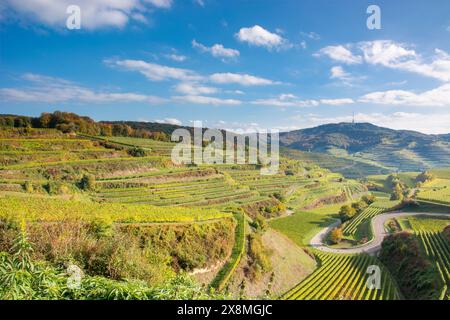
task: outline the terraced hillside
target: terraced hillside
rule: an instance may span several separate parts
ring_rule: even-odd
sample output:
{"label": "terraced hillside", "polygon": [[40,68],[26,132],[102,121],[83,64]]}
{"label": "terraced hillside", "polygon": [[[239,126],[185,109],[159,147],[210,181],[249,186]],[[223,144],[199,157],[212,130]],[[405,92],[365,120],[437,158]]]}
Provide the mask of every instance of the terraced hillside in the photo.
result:
{"label": "terraced hillside", "polygon": [[[68,255],[74,255],[77,262],[91,275],[115,276],[119,279],[125,275],[148,281],[165,281],[161,271],[169,276],[172,272],[188,271],[204,283],[221,290],[226,288],[237,266],[242,270],[241,258],[248,264],[251,260],[247,257],[248,236],[257,237],[253,219],[264,219],[288,214],[285,203],[289,198],[298,207],[319,207],[324,203],[342,202],[367,191],[364,186],[354,180],[347,180],[312,163],[305,165],[295,160],[282,158],[279,173],[271,176],[260,175],[260,165],[174,165],[170,158],[173,143],[144,138],[108,137],[80,134],[65,134],[53,129],[11,130],[2,131],[0,155],[0,220],[8,221],[4,245],[8,246],[22,220],[28,221],[26,229],[36,244],[36,258],[42,258],[44,248],[52,247],[52,255],[44,257],[51,263],[66,259]],[[157,256],[151,255],[152,267],[147,260],[138,262],[136,256],[147,255],[135,243],[137,236],[147,241],[149,246],[157,246]],[[277,274],[277,289],[284,290],[297,281]],[[91,250],[99,250],[102,269],[94,269]],[[289,268],[289,263],[300,264],[307,260],[309,265],[314,262],[304,253],[301,259],[293,259],[282,268]],[[120,264],[115,259],[137,263],[133,267]],[[100,238],[99,243],[90,249],[86,249],[95,237]],[[131,252],[123,251],[123,245],[130,246]],[[193,239],[192,248],[187,247],[188,239]],[[305,277],[305,272],[298,270],[299,277]],[[211,249],[210,254],[203,251],[208,245]],[[209,237],[213,232],[218,232],[215,238]],[[114,247],[115,252],[108,249],[109,244]],[[80,241],[80,247],[73,244]]]}
{"label": "terraced hillside", "polygon": [[[345,226],[343,230],[344,235],[350,237],[354,239],[359,237],[357,234],[358,232],[366,234],[366,233],[370,233],[370,229],[369,224],[371,219],[376,216],[385,212],[390,211],[394,208],[400,204],[400,202],[396,200],[385,200],[381,201],[377,201],[373,203],[359,214],[351,219]],[[367,230],[361,230],[365,228]]]}
{"label": "terraced hillside", "polygon": [[[294,151],[282,157],[278,174],[269,176],[260,175],[261,166],[236,164],[175,165],[169,157],[174,143],[146,138],[63,133],[56,129],[3,129],[0,140],[0,248],[9,248],[23,221],[27,221],[25,229],[36,245],[34,258],[47,260],[55,266],[71,257],[91,276],[103,276],[120,281],[130,278],[143,280],[150,284],[163,283],[186,271],[202,283],[237,297],[247,273],[254,274],[246,292],[254,297],[265,297],[264,292],[269,292],[274,278],[277,297],[296,283],[301,282],[284,296],[290,299],[399,299],[401,295],[387,272],[383,272],[381,290],[371,290],[365,285],[368,265],[376,264],[385,270],[376,258],[363,255],[338,255],[315,253],[319,266],[313,273],[314,259],[302,250],[317,232],[334,222],[342,205],[357,201],[370,193],[365,184],[334,172],[337,165],[332,160],[349,158]],[[345,238],[357,239],[371,218],[396,206],[400,202],[388,200],[390,189],[386,184],[386,168],[365,160],[355,165],[377,174],[366,180],[371,186],[378,185],[377,200],[347,223],[343,228]],[[446,199],[447,179],[445,169],[439,169],[435,178],[416,187],[417,173],[399,173],[399,180],[410,188],[418,200],[439,203]],[[297,245],[302,255],[282,262],[282,251]],[[282,273],[294,265],[299,279],[288,279]],[[316,164],[326,160],[330,171]],[[445,270],[443,262],[436,256],[440,270]],[[268,236],[282,240],[283,247]],[[266,261],[273,261],[278,267],[272,266]]]}
{"label": "terraced hillside", "polygon": [[437,270],[442,281],[442,287],[440,299],[450,300],[450,294],[449,288],[450,284],[450,244],[447,233],[443,230],[450,228],[450,218],[443,216],[442,218],[438,217],[414,216],[416,217],[408,217],[397,221],[401,230],[414,233],[420,241],[423,249],[430,260],[434,263]]}
{"label": "terraced hillside", "polygon": [[324,166],[342,173],[346,173],[349,165],[366,175],[374,174],[378,167],[378,174],[383,173],[382,168],[401,171],[421,171],[435,167],[450,167],[450,145],[445,136],[429,135],[411,131],[394,130],[375,126],[368,123],[341,123],[324,125],[313,128],[306,129],[283,133],[279,136],[283,146],[298,150],[332,155],[339,158],[340,165],[327,167],[327,159],[318,157]]}
{"label": "terraced hillside", "polygon": [[450,205],[450,179],[438,178],[434,180],[423,185],[419,190],[417,194],[417,200],[421,201],[440,204],[445,205]]}
{"label": "terraced hillside", "polygon": [[287,148],[282,148],[281,151],[283,155],[290,158],[299,160],[303,162],[312,163],[316,164],[331,171],[340,173],[348,178],[362,178],[368,175],[386,174],[396,169],[383,165],[380,163],[357,157],[348,155],[344,155],[338,156],[326,153],[312,152],[301,151]]}
{"label": "terraced hillside", "polygon": [[[338,255],[318,253],[317,256],[320,261],[320,267],[310,276],[297,286],[285,294],[284,298],[290,300],[395,300],[400,298],[395,284],[390,275],[376,258],[365,255],[350,256],[346,255]],[[366,285],[369,275],[367,272],[370,265],[377,265],[382,269],[380,288],[370,288]]]}

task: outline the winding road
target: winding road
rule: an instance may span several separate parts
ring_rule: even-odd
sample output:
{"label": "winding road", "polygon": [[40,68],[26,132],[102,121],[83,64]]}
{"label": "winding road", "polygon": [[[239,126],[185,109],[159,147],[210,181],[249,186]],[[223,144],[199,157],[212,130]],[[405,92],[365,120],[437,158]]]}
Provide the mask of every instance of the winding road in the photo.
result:
{"label": "winding road", "polygon": [[314,248],[325,252],[347,254],[365,253],[374,254],[381,248],[381,244],[385,236],[388,234],[384,228],[385,222],[391,219],[407,216],[446,216],[450,217],[450,213],[446,214],[446,213],[400,212],[392,212],[390,213],[381,214],[372,218],[371,222],[373,233],[373,239],[365,244],[350,248],[332,248],[325,245],[324,240],[327,234],[334,228],[340,225],[340,221],[335,222],[329,226],[323,229],[310,240],[310,246]]}

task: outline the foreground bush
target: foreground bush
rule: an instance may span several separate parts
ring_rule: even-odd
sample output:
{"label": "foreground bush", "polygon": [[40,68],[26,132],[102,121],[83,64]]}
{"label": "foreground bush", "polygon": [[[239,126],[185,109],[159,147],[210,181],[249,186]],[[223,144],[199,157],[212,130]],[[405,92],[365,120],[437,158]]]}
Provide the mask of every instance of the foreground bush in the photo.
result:
{"label": "foreground bush", "polygon": [[[198,268],[205,268],[217,262],[225,259],[232,249],[235,223],[231,217],[221,220],[198,224],[114,224],[108,219],[94,219],[89,223],[70,220],[46,223],[29,223],[26,228],[27,234],[35,249],[30,253],[33,260],[45,261],[56,267],[63,268],[71,264],[78,265],[87,275],[105,277],[116,280],[129,279],[137,279],[153,286],[165,283],[178,272],[188,272]],[[0,219],[0,251],[10,252],[14,250],[14,240],[20,233],[19,227],[14,220]]]}
{"label": "foreground bush", "polygon": [[101,277],[84,276],[77,282],[72,281],[71,276],[65,271],[53,268],[42,262],[36,262],[31,259],[33,248],[23,231],[14,242],[13,253],[0,252],[0,300],[16,300],[57,299],[61,300],[74,299],[82,300],[86,299],[105,300],[144,300],[165,299],[169,300],[180,299],[219,299],[226,298],[226,296],[214,294],[213,290],[209,292],[186,275],[182,274],[175,277],[161,286],[151,287],[140,281],[116,281]]}
{"label": "foreground bush", "polygon": [[421,300],[430,299],[438,299],[440,292],[440,280],[437,272],[420,248],[419,242],[413,234],[404,232],[390,235],[384,239],[380,255],[380,259],[387,267],[396,280],[402,292],[407,299],[417,299]]}

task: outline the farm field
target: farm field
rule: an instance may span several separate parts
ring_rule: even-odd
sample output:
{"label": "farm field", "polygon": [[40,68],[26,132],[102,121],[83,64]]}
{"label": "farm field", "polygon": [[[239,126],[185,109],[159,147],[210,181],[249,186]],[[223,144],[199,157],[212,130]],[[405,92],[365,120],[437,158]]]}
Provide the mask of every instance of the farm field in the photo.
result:
{"label": "farm field", "polygon": [[[57,130],[29,129],[25,131],[7,129],[0,133],[0,250],[9,250],[21,232],[26,232],[35,247],[32,259],[45,260],[55,273],[64,271],[62,261],[74,261],[86,271],[88,277],[103,277],[112,281],[110,286],[129,285],[128,278],[144,281],[147,291],[185,276],[224,298],[343,299],[366,300],[402,299],[402,295],[389,273],[378,259],[372,256],[323,253],[311,248],[310,241],[317,233],[340,219],[339,213],[342,205],[352,205],[364,197],[374,195],[376,200],[342,226],[343,238],[355,241],[370,237],[368,222],[377,215],[391,211],[400,204],[400,200],[389,200],[391,192],[385,171],[370,171],[376,164],[367,162],[356,164],[375,174],[360,180],[348,178],[330,165],[322,166],[323,162],[310,158],[305,162],[284,155],[281,159],[279,174],[262,176],[258,165],[207,164],[203,165],[174,165],[169,157],[174,143],[134,137],[64,134]],[[448,283],[447,247],[438,247],[442,223],[411,218],[403,224],[419,236],[431,259],[435,260],[443,282]],[[446,169],[435,170],[435,178],[416,188],[416,172],[398,173],[401,184],[415,190],[416,200],[439,204],[444,212],[448,178]],[[367,266],[377,264],[383,270],[380,290],[367,289]],[[288,278],[285,273],[291,268],[295,270]],[[376,184],[379,190],[369,190]],[[444,249],[444,256],[436,254]]]}
{"label": "farm field", "polygon": [[327,226],[336,220],[334,217],[337,213],[339,209],[339,205],[332,205],[321,208],[306,211],[296,211],[290,216],[271,220],[269,223],[271,227],[283,233],[300,246],[306,246],[309,244],[309,240],[319,231]]}
{"label": "farm field", "polygon": [[442,286],[440,299],[450,300],[450,295],[449,289],[450,281],[450,246],[448,236],[448,231],[446,236],[443,231],[445,228],[449,229],[450,223],[450,218],[443,216],[442,218],[422,216],[416,216],[414,217],[406,217],[398,221],[401,230],[412,232],[416,235],[420,242],[423,249],[427,255],[435,265],[440,277],[442,281]]}
{"label": "farm field", "polygon": [[437,179],[427,183],[418,190],[417,198],[419,201],[423,201],[440,204],[446,205],[450,205],[450,179]]}
{"label": "farm field", "polygon": [[32,198],[14,197],[6,196],[0,198],[0,217],[12,220],[17,220],[24,219],[29,222],[54,222],[66,220],[89,221],[100,219],[117,223],[133,223],[190,222],[201,221],[231,217],[231,213],[223,212],[217,210],[209,209],[169,208],[169,209],[147,205],[135,205],[113,204],[98,203],[87,201],[81,201],[50,198]]}
{"label": "farm field", "polygon": [[366,270],[369,265],[381,265],[375,258],[365,255],[354,256],[326,254],[318,253],[317,255],[320,261],[320,267],[311,275],[296,287],[285,294],[283,298],[290,300],[395,300],[401,298],[394,282],[390,276],[389,272],[381,272],[381,285],[380,289],[370,289],[366,284],[368,277]]}
{"label": "farm field", "polygon": [[[238,266],[241,262],[248,263],[247,238],[257,232],[252,225],[252,220],[261,216],[269,218],[285,214],[286,207],[280,200],[288,198],[298,207],[317,206],[318,212],[323,210],[321,201],[345,201],[366,190],[361,184],[352,180],[342,180],[341,176],[310,164],[306,167],[294,160],[282,159],[281,172],[274,176],[262,176],[255,165],[222,165],[176,166],[171,164],[168,151],[173,147],[172,143],[140,138],[118,137],[103,138],[85,135],[64,135],[57,131],[31,129],[27,132],[5,132],[1,141],[0,159],[2,166],[0,170],[0,221],[9,221],[1,230],[7,233],[8,245],[12,235],[18,232],[17,226],[25,222],[27,231],[39,247],[36,253],[42,254],[41,249],[49,245],[48,241],[55,243],[62,240],[46,239],[35,233],[43,228],[68,239],[75,239],[77,228],[86,228],[86,238],[100,237],[101,243],[110,241],[124,234],[141,235],[142,239],[152,239],[154,230],[161,230],[163,239],[150,241],[158,243],[157,253],[167,256],[163,259],[154,257],[162,270],[182,270],[192,272],[202,281],[219,291],[224,291]],[[193,245],[200,247],[199,251],[185,258],[182,252],[167,252],[167,246],[174,237],[186,237],[194,239]],[[288,279],[281,274],[290,264],[276,270],[277,287],[286,289],[296,283],[296,279]],[[73,254],[79,258],[88,253],[79,253],[77,248],[70,245],[67,252],[55,247],[53,255]],[[218,251],[220,241],[225,241],[220,252],[212,251],[213,259],[202,251],[206,241]],[[290,263],[300,270],[299,263],[313,264],[313,260],[305,254],[301,260],[292,258]],[[76,261],[91,275],[99,275],[84,259]],[[209,238],[209,233],[216,229],[222,233],[216,239]],[[148,271],[152,280],[163,277],[157,271]],[[141,148],[146,152],[141,156],[134,156],[132,151]],[[208,270],[208,276],[197,276],[203,269]],[[115,259],[105,252],[106,256],[101,259]],[[115,274],[109,269],[100,274]],[[167,266],[163,261],[169,261],[175,268]],[[180,248],[188,253],[188,248],[180,244]],[[298,271],[299,278],[305,276],[303,271]],[[230,225],[230,221],[234,221],[235,228]],[[336,191],[340,197],[334,199]],[[145,277],[141,270],[139,277]],[[51,261],[56,258],[46,257]]]}
{"label": "farm field", "polygon": [[291,149],[284,148],[280,151],[286,156],[303,161],[317,164],[324,168],[331,170],[329,171],[337,172],[348,178],[361,178],[370,175],[387,174],[393,169],[375,162],[352,156],[342,156],[329,154],[325,153],[309,152],[300,151]]}
{"label": "farm field", "polygon": [[[375,216],[391,210],[400,204],[400,202],[395,200],[385,200],[381,201],[376,201],[347,223],[343,229],[344,235],[354,238],[360,238],[364,236],[370,237],[371,235],[370,229],[368,225],[371,219]],[[365,228],[367,230],[362,230]]]}

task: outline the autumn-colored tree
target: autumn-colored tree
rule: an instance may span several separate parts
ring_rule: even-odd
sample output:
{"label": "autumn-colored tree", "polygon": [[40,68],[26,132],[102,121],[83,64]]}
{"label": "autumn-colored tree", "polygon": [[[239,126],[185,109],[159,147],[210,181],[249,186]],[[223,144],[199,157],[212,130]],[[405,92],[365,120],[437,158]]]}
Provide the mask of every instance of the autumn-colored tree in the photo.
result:
{"label": "autumn-colored tree", "polygon": [[400,184],[399,183],[395,183],[390,199],[393,200],[403,200],[404,196],[403,195],[403,190]]}
{"label": "autumn-colored tree", "polygon": [[335,244],[336,244],[340,243],[343,237],[343,233],[341,228],[334,228],[331,232],[330,237],[330,241]]}
{"label": "autumn-colored tree", "polygon": [[348,220],[352,218],[356,213],[356,209],[349,205],[345,205],[340,208],[339,215],[340,218],[343,222]]}
{"label": "autumn-colored tree", "polygon": [[365,195],[360,199],[363,201],[368,205],[373,204],[371,203],[375,202],[376,198],[374,195],[370,194],[369,195]]}

